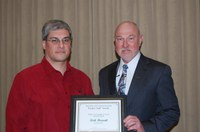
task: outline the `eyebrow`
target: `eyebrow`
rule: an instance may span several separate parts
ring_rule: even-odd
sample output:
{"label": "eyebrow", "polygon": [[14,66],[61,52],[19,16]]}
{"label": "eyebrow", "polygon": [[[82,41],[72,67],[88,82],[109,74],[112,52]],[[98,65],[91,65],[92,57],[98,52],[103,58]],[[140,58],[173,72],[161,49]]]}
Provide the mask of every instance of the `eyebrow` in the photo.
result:
{"label": "eyebrow", "polygon": [[[60,39],[57,37],[51,37],[48,39]],[[67,37],[63,37],[62,39],[70,38],[70,36],[65,36]]]}
{"label": "eyebrow", "polygon": [[[133,37],[137,36],[132,34],[127,37],[133,36]],[[115,38],[119,37],[123,37],[121,36],[115,36]]]}

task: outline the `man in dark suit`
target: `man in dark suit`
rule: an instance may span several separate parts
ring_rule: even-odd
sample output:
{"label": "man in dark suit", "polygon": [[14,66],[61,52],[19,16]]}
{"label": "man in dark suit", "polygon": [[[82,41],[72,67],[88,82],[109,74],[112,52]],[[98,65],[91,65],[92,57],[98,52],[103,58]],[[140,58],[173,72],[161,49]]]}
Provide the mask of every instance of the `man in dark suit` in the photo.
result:
{"label": "man in dark suit", "polygon": [[[177,98],[175,92],[173,82],[171,75],[171,69],[168,65],[146,57],[141,53],[140,49],[142,45],[143,37],[136,23],[128,21],[125,21],[118,25],[115,31],[115,40],[114,44],[116,53],[120,58],[119,60],[107,66],[100,70],[99,75],[100,95],[116,95],[118,94],[127,96],[127,107],[126,105],[127,115],[123,121],[127,131],[148,132],[163,132],[171,130],[174,126],[178,123],[180,115],[180,111]],[[124,63],[126,68],[123,68]]]}

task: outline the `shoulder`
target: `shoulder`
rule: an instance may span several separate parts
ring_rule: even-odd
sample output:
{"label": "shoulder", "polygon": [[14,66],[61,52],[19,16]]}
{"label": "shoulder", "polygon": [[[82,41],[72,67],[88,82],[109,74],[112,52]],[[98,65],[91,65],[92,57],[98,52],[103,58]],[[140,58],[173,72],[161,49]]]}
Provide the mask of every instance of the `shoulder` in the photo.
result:
{"label": "shoulder", "polygon": [[167,64],[157,60],[147,57],[143,55],[142,55],[140,59],[138,65],[139,70],[140,68],[148,70],[152,72],[161,73],[166,73],[164,72],[169,73],[171,74],[171,67]]}
{"label": "shoulder", "polygon": [[71,73],[75,76],[79,78],[83,78],[82,79],[84,78],[90,80],[87,74],[85,73],[81,70],[74,67],[69,68],[71,69]]}
{"label": "shoulder", "polygon": [[12,89],[18,88],[19,87],[23,88],[31,86],[32,83],[41,78],[42,69],[40,65],[41,64],[36,64],[34,65],[33,65],[24,69],[16,74],[13,80]]}
{"label": "shoulder", "polygon": [[111,71],[116,70],[119,63],[119,60],[116,61],[106,66],[101,69],[100,68],[100,72],[107,71]]}
{"label": "shoulder", "polygon": [[139,63],[144,63],[148,65],[148,66],[159,67],[171,67],[169,65],[160,61],[147,57],[143,55],[141,55],[141,57],[139,61]]}
{"label": "shoulder", "polygon": [[41,63],[40,63],[33,65],[26,68],[16,74],[17,78],[18,76],[23,77],[24,77],[24,78],[37,75],[37,76],[43,72],[43,69]]}

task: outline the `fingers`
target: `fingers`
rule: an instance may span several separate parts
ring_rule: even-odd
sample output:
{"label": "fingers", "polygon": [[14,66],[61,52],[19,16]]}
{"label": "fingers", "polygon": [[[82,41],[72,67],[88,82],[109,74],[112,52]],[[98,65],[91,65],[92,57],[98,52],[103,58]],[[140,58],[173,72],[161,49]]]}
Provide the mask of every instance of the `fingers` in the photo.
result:
{"label": "fingers", "polygon": [[129,130],[135,130],[135,126],[137,121],[137,118],[133,116],[128,116],[128,117],[124,119],[124,126]]}
{"label": "fingers", "polygon": [[144,129],[139,119],[135,116],[130,115],[128,116],[124,119],[124,126],[129,130],[127,131],[134,130],[138,130],[136,131],[140,132],[144,131]]}

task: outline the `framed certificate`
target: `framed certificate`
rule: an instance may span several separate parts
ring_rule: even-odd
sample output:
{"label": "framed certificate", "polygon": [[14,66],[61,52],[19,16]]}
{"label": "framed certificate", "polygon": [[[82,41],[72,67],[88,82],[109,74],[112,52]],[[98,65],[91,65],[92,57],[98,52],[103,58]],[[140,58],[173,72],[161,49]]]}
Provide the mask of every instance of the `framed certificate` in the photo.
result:
{"label": "framed certificate", "polygon": [[97,96],[72,96],[71,101],[71,121],[70,132],[124,132],[123,120],[125,115],[125,97],[121,96],[99,96],[95,95]]}

